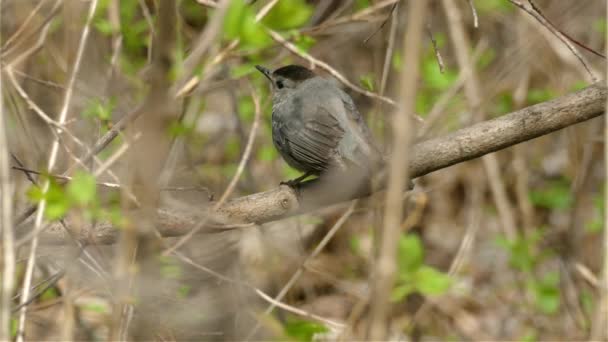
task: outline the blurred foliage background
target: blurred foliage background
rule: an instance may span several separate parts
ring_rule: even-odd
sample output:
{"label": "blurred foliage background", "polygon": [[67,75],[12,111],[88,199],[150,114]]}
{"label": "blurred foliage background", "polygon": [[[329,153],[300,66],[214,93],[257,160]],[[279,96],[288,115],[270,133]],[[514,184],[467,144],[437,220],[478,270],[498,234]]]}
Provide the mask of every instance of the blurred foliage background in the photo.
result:
{"label": "blurred foliage background", "polygon": [[[395,332],[412,340],[579,340],[588,338],[598,303],[604,204],[602,117],[496,153],[501,178],[489,178],[479,161],[470,161],[423,177],[408,198],[408,212],[416,218],[399,242],[399,266],[391,313]],[[186,62],[201,35],[221,12],[213,1],[179,0],[172,78],[178,87],[181,111],[167,133],[176,143],[176,163],[165,195],[193,210],[208,206],[210,194],[221,195],[235,172],[256,115],[252,92],[260,98],[262,117],[250,160],[232,197],[264,191],[299,175],[282,161],[272,144],[270,127],[271,105],[268,82],[253,66],[259,64],[272,68],[294,63],[312,67],[309,61],[289,51],[268,30],[276,32],[300,52],[325,62],[359,88],[398,100],[398,74],[414,67],[421,69],[416,108],[429,125],[415,127],[416,141],[445,134],[471,124],[471,114],[462,90],[462,76],[455,59],[441,1],[433,1],[426,22],[446,67],[441,72],[430,36],[426,38],[421,66],[403,65],[400,48],[405,24],[405,2],[362,0],[333,1],[279,0],[259,22],[255,17],[270,1],[230,1],[217,32],[209,32],[212,43],[186,83],[181,83]],[[3,75],[3,92],[10,150],[29,168],[42,171],[54,135],[17,90],[17,83],[43,111],[56,118],[91,1],[7,0],[1,2],[2,66],[13,62],[31,46],[38,49],[15,65],[15,83]],[[479,24],[476,29],[468,2],[457,2],[470,38],[483,94],[482,111],[488,119],[583,88],[592,80],[572,53],[533,18],[505,0],[475,0]],[[132,326],[135,332],[152,328],[156,340],[201,339],[244,339],[259,319],[262,329],[252,337],[298,340],[335,339],[337,332],[321,322],[277,309],[272,317],[260,315],[267,304],[246,287],[227,283],[176,258],[162,258],[161,278],[149,282],[163,293],[136,304]],[[153,0],[99,0],[75,86],[68,127],[89,147],[142,101],[149,87],[148,72],[158,6]],[[340,204],[317,212],[258,226],[198,236],[185,246],[190,259],[275,296],[345,210]],[[351,337],[360,335],[366,319],[364,306],[383,196],[364,199],[325,250],[305,263],[303,275],[284,299],[287,304],[349,326]],[[31,304],[27,327],[30,340],[62,337],[63,319],[72,319],[75,339],[105,339],[111,326],[112,306],[111,283],[73,261],[81,257],[76,247],[42,246],[35,284],[60,269],[68,273],[48,288]],[[81,170],[67,187],[54,182],[46,195],[31,185],[22,172],[14,170],[16,211],[45,197],[48,202],[46,218],[78,217],[80,224],[107,219],[120,226],[126,220],[117,191],[96,186],[92,173]],[[605,51],[606,5],[603,1],[538,1],[538,5],[556,27],[595,51]],[[346,86],[386,153],[404,153],[399,146],[390,146],[389,118],[394,108]],[[86,247],[110,274],[116,253],[112,246]],[[509,209],[507,221],[498,213],[490,182],[500,182]],[[597,78],[604,72],[604,60],[581,49]],[[119,149],[126,140],[121,135],[99,155],[102,162]],[[27,247],[22,247],[17,267],[18,285],[23,275]],[[79,156],[87,149],[65,139],[64,148]],[[128,173],[128,164],[119,162],[111,169],[120,177]],[[68,153],[60,153],[61,171],[73,163]],[[153,312],[158,326],[137,318]],[[77,310],[68,313],[62,303],[69,300]],[[331,78],[327,70],[316,67],[315,72]],[[97,180],[115,182],[107,173]]]}

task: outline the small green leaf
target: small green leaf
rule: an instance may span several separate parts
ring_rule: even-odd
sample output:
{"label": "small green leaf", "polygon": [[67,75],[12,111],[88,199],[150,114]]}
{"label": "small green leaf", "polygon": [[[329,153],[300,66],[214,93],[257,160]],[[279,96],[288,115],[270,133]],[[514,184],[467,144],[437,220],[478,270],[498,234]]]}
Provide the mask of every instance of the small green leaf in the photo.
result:
{"label": "small green leaf", "polygon": [[108,308],[106,305],[99,303],[91,302],[93,303],[87,303],[83,305],[80,306],[80,308],[86,311],[88,311],[97,313],[104,314],[108,313]]}
{"label": "small green leaf", "polygon": [[445,90],[451,86],[454,83],[458,76],[457,73],[451,70],[446,70],[442,74],[436,59],[428,58],[423,61],[422,70],[422,76],[427,86],[435,90]]}
{"label": "small green leaf", "polygon": [[168,133],[170,137],[174,138],[182,136],[186,136],[192,133],[194,129],[194,127],[186,124],[186,123],[182,121],[175,120],[170,122],[168,129]]}
{"label": "small green leaf", "polygon": [[86,118],[95,118],[106,121],[111,119],[112,113],[115,107],[115,100],[113,99],[106,101],[96,98],[89,102],[82,113],[82,116]]}
{"label": "small green leaf", "polygon": [[566,180],[558,180],[556,181],[552,181],[542,188],[531,191],[529,195],[531,202],[537,206],[552,209],[565,210],[571,206],[573,199],[569,184]]}
{"label": "small green leaf", "polygon": [[395,287],[391,293],[391,301],[394,302],[398,302],[402,300],[415,291],[415,288],[413,284],[409,282],[404,282],[404,283]]}
{"label": "small green leaf", "polygon": [[402,58],[400,53],[395,51],[391,59],[391,64],[393,68],[397,71],[401,71],[402,67]]}
{"label": "small green leaf", "polygon": [[355,235],[356,236],[352,236],[349,240],[349,245],[350,249],[353,254],[358,255],[361,251],[361,246],[360,237]]}
{"label": "small green leaf", "polygon": [[172,279],[177,279],[181,277],[182,273],[182,269],[180,265],[174,260],[170,258],[166,257],[160,257],[160,271],[161,275],[165,278]]}
{"label": "small green leaf", "polygon": [[361,10],[369,7],[370,5],[370,1],[368,0],[356,0],[355,5],[356,10]]}
{"label": "small green leaf", "polygon": [[74,176],[71,181],[68,185],[67,190],[67,194],[72,201],[77,204],[82,205],[86,205],[92,203],[96,198],[96,184],[95,177],[89,173],[78,171]]}
{"label": "small green leaf", "polygon": [[300,51],[307,52],[309,51],[312,46],[316,43],[316,40],[312,37],[307,35],[301,34],[300,33],[296,31],[293,42],[298,47]]}
{"label": "small green leaf", "polygon": [[560,304],[559,275],[557,272],[549,272],[538,281],[533,281],[528,284],[528,287],[533,291],[536,305],[540,311],[546,314],[553,314],[558,311]]}
{"label": "small green leaf", "polygon": [[263,23],[272,29],[281,31],[300,27],[305,24],[313,13],[313,7],[308,4],[305,0],[281,0],[276,4],[263,20]]}
{"label": "small green leaf", "polygon": [[49,188],[45,194],[39,186],[33,186],[28,190],[27,195],[30,200],[35,203],[39,203],[42,199],[46,201],[45,216],[47,219],[53,221],[62,218],[70,208],[71,202],[68,196],[64,192],[62,187],[57,184],[55,180],[51,178],[49,181]]}
{"label": "small green leaf", "polygon": [[605,18],[600,18],[593,23],[593,28],[598,32],[603,35],[606,35],[607,29],[607,22]]}
{"label": "small green leaf", "polygon": [[187,285],[183,285],[179,287],[178,292],[178,297],[182,299],[187,297],[191,290],[191,286]]}
{"label": "small green leaf", "polygon": [[47,289],[40,295],[40,300],[43,301],[45,301],[57,298],[59,297],[59,294],[55,287],[51,287]]}
{"label": "small green leaf", "polygon": [[314,322],[311,322],[302,320],[290,319],[285,326],[285,331],[286,335],[298,341],[312,341],[312,339],[315,334],[327,332],[328,331],[327,327]]}
{"label": "small green leaf", "polygon": [[533,88],[528,91],[527,96],[527,100],[529,105],[531,105],[547,101],[555,97],[555,95],[553,91],[547,88],[541,89]]}
{"label": "small green leaf", "polygon": [[273,145],[266,145],[261,147],[258,151],[258,157],[260,161],[271,161],[276,160],[278,156],[278,153]]}
{"label": "small green leaf", "polygon": [[451,279],[448,275],[437,270],[429,266],[423,265],[416,271],[415,276],[415,285],[417,290],[426,295],[440,295],[445,293],[449,288],[452,283]]}
{"label": "small green leaf", "polygon": [[398,244],[398,258],[399,274],[406,274],[414,271],[422,265],[424,257],[424,253],[422,244],[418,235],[412,234],[407,234],[400,237]]}
{"label": "small green leaf", "polygon": [[360,77],[360,82],[363,87],[364,88],[370,91],[374,91],[374,83],[373,76],[368,74],[369,75],[364,75]]}

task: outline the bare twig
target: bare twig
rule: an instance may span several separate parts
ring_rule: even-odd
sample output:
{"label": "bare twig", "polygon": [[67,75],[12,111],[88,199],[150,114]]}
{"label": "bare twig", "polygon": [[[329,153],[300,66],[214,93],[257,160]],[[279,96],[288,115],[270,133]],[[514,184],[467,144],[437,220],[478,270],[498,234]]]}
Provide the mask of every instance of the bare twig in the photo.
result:
{"label": "bare twig", "polygon": [[7,51],[8,48],[15,39],[18,38],[25,29],[25,28],[30,27],[29,25],[31,20],[37,15],[40,10],[40,8],[44,5],[46,1],[40,1],[36,6],[36,7],[31,10],[31,12],[21,25],[4,43],[2,47],[2,52]]}
{"label": "bare twig", "polygon": [[535,6],[532,0],[528,0],[530,7],[524,5],[521,1],[513,0],[507,0],[532,16],[534,18],[542,25],[545,27],[565,45],[581,63],[589,75],[592,81],[594,82],[598,81],[596,77],[591,71],[586,60],[564,35],[549,22],[546,19],[537,9],[536,4]]}
{"label": "bare twig", "polygon": [[401,88],[400,95],[401,103],[400,110],[393,118],[393,146],[398,146],[405,153],[392,153],[389,169],[388,189],[385,200],[386,205],[383,217],[384,224],[379,243],[379,254],[375,260],[373,276],[370,281],[372,290],[370,298],[370,320],[367,332],[368,338],[372,340],[386,340],[390,335],[389,313],[390,301],[390,294],[393,288],[396,267],[396,256],[403,213],[403,191],[409,181],[408,162],[408,151],[411,139],[410,125],[410,118],[413,114],[415,106],[416,86],[418,80],[421,45],[427,1],[408,2],[407,13],[407,24],[403,47],[404,64],[410,66],[406,72],[402,71],[400,80]]}
{"label": "bare twig", "polygon": [[[447,17],[452,44],[454,48],[459,66],[467,76],[464,81],[465,95],[470,108],[473,113],[473,120],[477,121],[483,119],[482,102],[482,92],[470,53],[471,45],[464,28],[459,8],[453,0],[443,0],[443,6]],[[497,157],[493,153],[483,157],[482,160],[490,185],[495,203],[497,208],[502,227],[508,239],[513,240],[516,236],[515,220],[510,204],[508,200]]]}
{"label": "bare twig", "polygon": [[178,252],[174,252],[173,254],[182,261],[219,279],[219,280],[243,286],[250,289],[261,298],[273,306],[306,318],[314,320],[327,325],[335,329],[343,329],[344,325],[329,319],[310,313],[306,311],[286,304],[270,296],[261,290],[249,284],[226,276],[195,262],[186,256]]}
{"label": "bare twig", "polygon": [[[415,178],[446,167],[479,157],[602,115],[607,95],[607,89],[603,83],[596,83],[580,91],[553,100],[538,104],[486,121],[456,131],[448,135],[434,138],[415,144],[409,152],[411,177]],[[318,182],[311,180],[301,184],[299,194],[286,185],[267,191],[229,200],[215,212],[207,214],[234,223],[264,223],[308,212],[334,204],[357,198],[368,196],[370,192],[367,188],[351,194],[333,194],[317,187]],[[156,229],[164,236],[180,236],[186,234],[200,222],[200,218],[175,213],[159,208],[159,217],[162,221]],[[82,232],[96,243],[111,244],[116,242],[117,230],[109,223],[101,222],[95,230]],[[63,237],[46,232],[45,237],[52,243],[62,243]]]}
{"label": "bare twig", "polygon": [[[16,258],[15,253],[14,236],[13,232],[14,228],[12,223],[13,197],[14,186],[10,177],[10,168],[7,133],[5,126],[5,118],[3,96],[3,81],[0,74],[0,227],[2,239],[2,285],[0,301],[0,340],[7,341],[11,340],[11,298],[15,283],[15,278]],[[0,1],[0,18],[2,14],[2,4]]]}
{"label": "bare twig", "polygon": [[390,10],[390,11],[385,20],[383,20],[382,24],[364,40],[363,43],[365,44],[378,32],[384,27],[391,17],[393,17],[394,20],[393,12],[394,13],[398,5],[398,1],[397,3],[394,3]]}
{"label": "bare twig", "polygon": [[199,36],[191,52],[183,63],[183,71],[179,81],[175,83],[174,89],[173,93],[177,95],[184,92],[183,88],[188,84],[196,67],[200,62],[204,54],[215,40],[218,33],[221,32],[221,24],[222,26],[224,16],[228,8],[229,2],[230,1],[224,0],[218,4],[218,9],[211,18],[211,20]]}
{"label": "bare twig", "polygon": [[[251,155],[256,134],[258,129],[261,116],[261,110],[259,100],[252,88],[251,95],[254,103],[255,111],[255,116],[245,150],[240,161],[236,171],[228,186],[218,201],[214,206],[213,211],[217,211],[224,203],[233,191],[244,170],[245,167]],[[208,218],[200,222],[198,226],[178,241],[172,246],[162,254],[167,255],[171,253],[187,242],[190,238],[204,227],[208,220]]]}
{"label": "bare twig", "polygon": [[[353,201],[349,207],[329,230],[323,238],[315,248],[305,259],[300,265],[296,271],[287,282],[275,297],[273,302],[271,304],[264,312],[264,314],[270,314],[277,304],[274,303],[282,301],[282,300],[299,279],[303,273],[306,265],[309,261],[315,258],[325,247],[353,213],[358,201]],[[259,320],[248,335],[247,340],[250,340],[256,333],[260,327],[260,323]]]}
{"label": "bare twig", "polygon": [[[87,20],[83,29],[79,44],[73,69],[67,87],[61,111],[60,111],[58,123],[62,125],[66,122],[68,110],[71,101],[74,83],[81,63],[89,32],[90,25],[97,6],[98,0],[93,0],[90,5]],[[36,260],[36,255],[38,243],[38,238],[36,235],[32,240],[29,258],[26,268],[23,284],[23,293],[22,302],[28,299]],[[21,342],[24,340],[24,333],[27,309],[27,306],[23,306],[20,311],[19,322],[16,341]],[[59,140],[55,139],[52,145],[47,168],[51,173],[56,162],[59,146]],[[41,226],[46,203],[44,197],[39,206],[36,214],[35,229]],[[43,193],[49,192],[50,180],[46,180],[43,186]]]}
{"label": "bare twig", "polygon": [[392,58],[393,54],[398,23],[398,3],[396,3],[395,8],[391,13],[392,17],[387,47],[384,58],[382,73],[379,91],[380,96],[385,94],[385,92]]}
{"label": "bare twig", "polygon": [[433,48],[435,52],[436,59],[439,67],[440,72],[443,74],[445,71],[445,66],[440,52],[439,51],[438,46],[433,34],[430,24],[429,24],[425,27],[427,28],[427,32],[432,43]]}
{"label": "bare twig", "polygon": [[[602,245],[603,253],[602,259],[603,265],[601,273],[599,299],[594,319],[592,323],[591,336],[591,340],[599,340],[608,339],[608,253],[608,182],[604,182],[604,202],[605,204],[603,222],[604,224]],[[607,174],[608,176],[608,120],[604,119],[604,171],[605,179],[608,179]],[[608,49],[608,36],[606,36],[606,49]],[[605,102],[606,110],[608,110],[608,101]],[[608,19],[608,7],[605,14]],[[608,76],[608,70],[605,75]]]}
{"label": "bare twig", "polygon": [[265,6],[260,9],[260,11],[256,14],[255,18],[256,22],[260,22],[272,9],[279,1],[280,0],[270,0]]}
{"label": "bare twig", "polygon": [[474,27],[477,28],[478,28],[479,25],[477,11],[474,4],[473,0],[467,0],[468,3],[472,13],[474,21]]}
{"label": "bare twig", "polygon": [[590,48],[567,34],[562,30],[560,29],[549,20],[544,14],[541,10],[533,1],[530,0],[528,1],[534,10],[540,15],[541,15],[546,22],[557,30],[566,38],[574,43],[580,47],[597,56],[604,58],[606,58],[607,57],[603,54]]}

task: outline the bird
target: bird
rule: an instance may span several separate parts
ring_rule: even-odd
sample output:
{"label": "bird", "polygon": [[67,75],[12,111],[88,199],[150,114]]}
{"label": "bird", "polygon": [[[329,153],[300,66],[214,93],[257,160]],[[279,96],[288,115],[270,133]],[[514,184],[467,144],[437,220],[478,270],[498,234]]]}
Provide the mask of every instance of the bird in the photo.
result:
{"label": "bird", "polygon": [[254,66],[271,82],[272,94],[272,140],[275,147],[287,164],[304,173],[298,178],[280,183],[296,188],[303,180],[313,175],[320,177],[330,173],[340,176],[347,175],[369,178],[372,174],[383,162],[382,154],[373,139],[370,130],[351,97],[331,80],[317,75],[311,70],[303,66],[292,64],[272,70],[259,65]]}

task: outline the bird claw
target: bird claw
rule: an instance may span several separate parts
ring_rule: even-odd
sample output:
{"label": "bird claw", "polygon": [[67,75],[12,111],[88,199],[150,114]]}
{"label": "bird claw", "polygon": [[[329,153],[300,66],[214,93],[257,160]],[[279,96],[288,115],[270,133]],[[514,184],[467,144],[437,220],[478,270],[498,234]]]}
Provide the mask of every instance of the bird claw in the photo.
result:
{"label": "bird claw", "polygon": [[282,181],[281,180],[280,185],[284,185],[288,186],[293,189],[297,189],[299,186],[301,182],[301,180],[295,179],[294,180]]}

